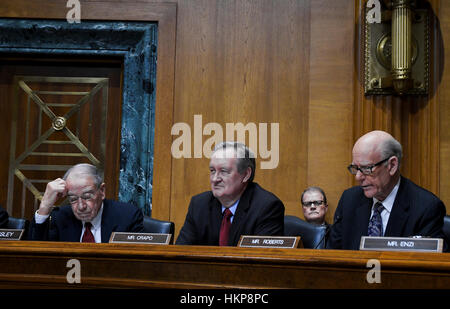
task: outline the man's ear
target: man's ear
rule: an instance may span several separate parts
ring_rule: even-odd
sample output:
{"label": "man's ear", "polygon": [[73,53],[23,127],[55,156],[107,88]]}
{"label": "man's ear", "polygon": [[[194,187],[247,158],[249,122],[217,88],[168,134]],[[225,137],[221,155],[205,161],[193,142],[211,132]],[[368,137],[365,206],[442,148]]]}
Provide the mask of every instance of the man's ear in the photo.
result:
{"label": "man's ear", "polygon": [[249,178],[250,179],[252,172],[252,171],[251,167],[247,167],[247,168],[244,174],[245,174],[243,181],[244,182],[248,182]]}
{"label": "man's ear", "polygon": [[389,172],[392,177],[398,170],[399,168],[399,162],[397,157],[396,156],[392,156],[389,160]]}
{"label": "man's ear", "polygon": [[100,186],[99,191],[100,191],[102,196],[102,200],[105,199],[106,195],[106,187],[105,183],[102,183]]}

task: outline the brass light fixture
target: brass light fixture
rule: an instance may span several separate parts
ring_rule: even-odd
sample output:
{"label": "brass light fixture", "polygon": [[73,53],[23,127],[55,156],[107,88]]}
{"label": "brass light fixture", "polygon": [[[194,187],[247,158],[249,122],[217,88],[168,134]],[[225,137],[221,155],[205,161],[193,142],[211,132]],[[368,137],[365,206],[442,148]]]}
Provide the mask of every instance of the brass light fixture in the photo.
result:
{"label": "brass light fixture", "polygon": [[379,14],[378,18],[364,18],[365,24],[365,67],[364,82],[366,95],[381,94],[395,94],[399,95],[412,94],[427,94],[429,81],[429,14],[427,9],[418,8],[415,0],[386,0],[376,6],[368,7],[374,3],[382,0],[369,0],[366,4],[366,17],[372,14]]}

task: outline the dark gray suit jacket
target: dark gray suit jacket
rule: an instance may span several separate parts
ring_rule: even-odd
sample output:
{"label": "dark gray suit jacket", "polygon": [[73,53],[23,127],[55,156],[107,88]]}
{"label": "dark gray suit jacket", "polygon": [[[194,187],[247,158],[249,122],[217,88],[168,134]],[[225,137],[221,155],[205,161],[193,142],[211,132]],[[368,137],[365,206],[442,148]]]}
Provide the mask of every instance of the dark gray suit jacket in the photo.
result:
{"label": "dark gray suit jacket", "polygon": [[[233,247],[237,245],[241,235],[259,235],[264,236],[283,235],[284,225],[284,205],[275,195],[263,189],[256,183],[250,183],[242,195],[238,204],[230,230],[229,245]],[[213,195],[211,191],[208,191],[192,197],[184,224],[176,241],[176,245],[212,245],[217,246],[219,243],[219,236],[222,219],[222,207],[220,202]]]}
{"label": "dark gray suit jacket", "polygon": [[5,228],[8,222],[9,218],[9,216],[6,210],[4,210],[0,205],[0,228]]}
{"label": "dark gray suit jacket", "polygon": [[[69,242],[80,242],[82,227],[82,222],[75,217],[69,204],[64,206],[55,208],[48,219],[43,224],[35,224],[34,215],[31,225],[29,239],[36,240],[66,241]],[[103,210],[101,224],[101,243],[108,243],[112,232],[143,232],[143,214],[140,209],[130,204],[104,199],[103,204]]]}
{"label": "dark gray suit jacket", "polygon": [[[384,236],[401,237],[407,237],[419,235],[441,238],[445,239],[442,233],[443,219],[446,213],[446,208],[442,201],[432,193],[418,186],[406,178],[401,177],[399,188],[391,212]],[[361,236],[367,236],[367,232],[373,200],[365,197],[362,189],[358,186],[344,191],[338,204],[334,217],[334,223],[330,231],[329,238],[327,242],[327,248],[336,249],[342,249],[359,250]]]}

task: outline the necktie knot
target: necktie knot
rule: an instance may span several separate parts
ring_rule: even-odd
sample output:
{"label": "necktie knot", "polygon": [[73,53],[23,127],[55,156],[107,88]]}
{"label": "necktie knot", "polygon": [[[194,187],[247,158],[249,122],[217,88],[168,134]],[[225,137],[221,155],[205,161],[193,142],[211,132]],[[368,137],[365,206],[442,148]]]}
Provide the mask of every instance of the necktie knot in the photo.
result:
{"label": "necktie knot", "polygon": [[383,212],[384,207],[382,203],[381,202],[377,202],[375,205],[375,211],[376,211],[381,214],[382,210]]}
{"label": "necktie knot", "polygon": [[232,213],[229,209],[230,208],[226,208],[224,212],[224,215],[223,215],[226,220],[229,220],[233,214]]}

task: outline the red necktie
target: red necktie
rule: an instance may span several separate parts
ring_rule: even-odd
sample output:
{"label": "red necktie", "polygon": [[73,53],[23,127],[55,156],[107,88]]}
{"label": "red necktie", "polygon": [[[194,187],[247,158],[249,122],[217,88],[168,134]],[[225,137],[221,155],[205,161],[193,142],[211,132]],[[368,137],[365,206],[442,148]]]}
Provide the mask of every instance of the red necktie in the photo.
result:
{"label": "red necktie", "polygon": [[94,235],[92,234],[91,229],[92,224],[89,222],[85,222],[85,230],[82,238],[82,242],[88,242],[95,243]]}
{"label": "red necktie", "polygon": [[231,220],[230,219],[232,215],[231,211],[227,208],[226,208],[223,215],[223,218],[220,230],[219,245],[220,246],[228,246],[229,231],[230,229],[231,224]]}

